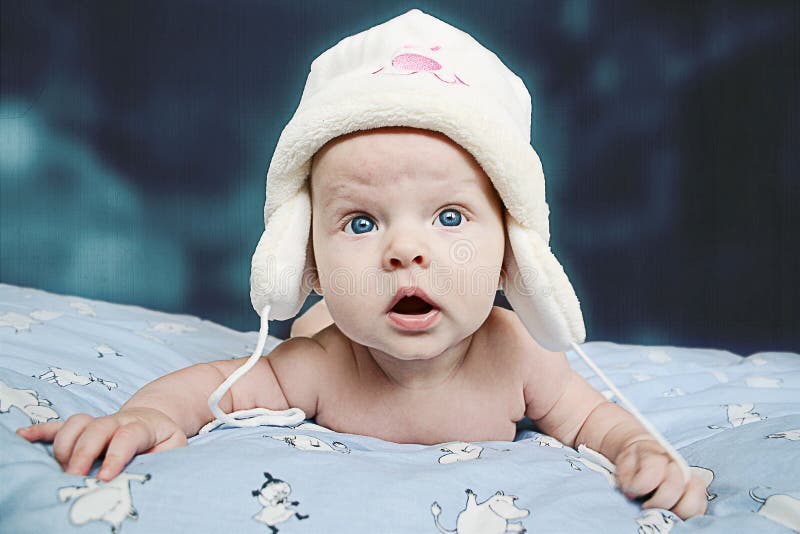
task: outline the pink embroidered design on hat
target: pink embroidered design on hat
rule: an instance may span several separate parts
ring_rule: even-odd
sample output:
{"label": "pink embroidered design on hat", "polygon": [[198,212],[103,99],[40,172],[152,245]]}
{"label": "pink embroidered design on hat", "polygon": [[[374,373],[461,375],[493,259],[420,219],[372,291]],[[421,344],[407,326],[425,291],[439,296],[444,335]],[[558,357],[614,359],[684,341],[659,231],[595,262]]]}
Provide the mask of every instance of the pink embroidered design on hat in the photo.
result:
{"label": "pink embroidered design on hat", "polygon": [[434,52],[441,50],[441,46],[435,46],[427,50],[421,49],[412,45],[404,45],[401,50],[393,54],[392,58],[388,65],[383,66],[370,74],[403,75],[410,75],[427,72],[431,74],[441,81],[450,84],[455,84],[470,85],[465,82],[454,72],[445,68],[440,62],[429,56],[434,54],[427,55],[427,51]]}

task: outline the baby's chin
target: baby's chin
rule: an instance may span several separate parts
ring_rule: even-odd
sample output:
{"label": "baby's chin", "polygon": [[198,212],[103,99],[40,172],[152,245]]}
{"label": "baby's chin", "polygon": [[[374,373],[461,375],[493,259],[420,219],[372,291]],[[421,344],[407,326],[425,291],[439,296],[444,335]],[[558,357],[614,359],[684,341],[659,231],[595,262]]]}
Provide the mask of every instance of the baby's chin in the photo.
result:
{"label": "baby's chin", "polygon": [[433,359],[459,344],[464,339],[475,332],[469,331],[463,331],[451,328],[435,329],[423,332],[403,332],[392,329],[382,335],[378,333],[362,336],[350,336],[344,332],[351,340],[369,349],[377,350],[393,358],[404,361],[417,361]]}
{"label": "baby's chin", "polygon": [[348,339],[368,349],[379,351],[389,356],[403,360],[417,360],[433,358],[447,349],[447,344],[433,340],[430,332],[422,332],[413,334],[390,332],[383,335],[373,332],[350,331],[342,325],[337,324],[340,330]]}
{"label": "baby's chin", "polygon": [[404,361],[409,361],[430,360],[440,355],[453,345],[432,342],[431,340],[421,340],[417,339],[412,341],[406,341],[399,343],[382,343],[377,346],[370,346],[369,348],[376,349],[393,358]]}

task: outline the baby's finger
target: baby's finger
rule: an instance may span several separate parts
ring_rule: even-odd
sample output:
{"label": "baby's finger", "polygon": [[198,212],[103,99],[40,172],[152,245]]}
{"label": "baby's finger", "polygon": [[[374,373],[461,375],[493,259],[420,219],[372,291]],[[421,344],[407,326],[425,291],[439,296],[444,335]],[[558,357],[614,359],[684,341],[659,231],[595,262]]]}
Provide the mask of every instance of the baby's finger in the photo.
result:
{"label": "baby's finger", "polygon": [[31,442],[36,442],[41,441],[48,442],[52,442],[59,429],[64,425],[64,421],[53,421],[44,423],[32,425],[27,427],[23,427],[16,430],[18,435]]}
{"label": "baby's finger", "polygon": [[166,450],[187,446],[188,441],[185,435],[181,431],[176,431],[165,440],[158,443],[150,450],[145,452],[151,453],[152,452],[160,452]]}
{"label": "baby's finger", "polygon": [[666,476],[651,498],[642,504],[642,508],[660,508],[668,510],[673,508],[679,500],[683,494],[685,486],[682,474],[680,469],[676,463],[671,462],[667,465],[666,472]]}
{"label": "baby's finger", "polygon": [[109,442],[105,457],[97,478],[106,481],[113,479],[121,472],[134,455],[147,450],[154,446],[152,434],[145,425],[137,422],[132,422],[119,427]]}
{"label": "baby's finger", "polygon": [[660,454],[648,454],[640,457],[639,462],[639,467],[635,475],[630,481],[627,486],[622,488],[625,493],[630,497],[638,497],[649,494],[660,485],[667,475],[668,458],[664,455]]}
{"label": "baby's finger", "polygon": [[53,447],[54,456],[64,470],[65,469],[72,453],[75,442],[84,430],[84,429],[95,419],[87,414],[75,414],[67,419],[64,424],[54,436]]}
{"label": "baby's finger", "polygon": [[98,458],[107,445],[117,427],[117,423],[112,418],[106,417],[102,417],[93,421],[85,430],[76,441],[67,467],[65,471],[71,474],[87,474],[95,459]]}
{"label": "baby's finger", "polygon": [[628,487],[628,486],[638,470],[639,466],[638,465],[639,455],[631,453],[627,454],[623,454],[618,457],[615,467],[616,467],[615,473],[619,487],[624,488]]}
{"label": "baby's finger", "polygon": [[707,508],[706,485],[699,477],[692,477],[683,494],[676,505],[672,509],[673,513],[685,520],[691,517],[704,514]]}

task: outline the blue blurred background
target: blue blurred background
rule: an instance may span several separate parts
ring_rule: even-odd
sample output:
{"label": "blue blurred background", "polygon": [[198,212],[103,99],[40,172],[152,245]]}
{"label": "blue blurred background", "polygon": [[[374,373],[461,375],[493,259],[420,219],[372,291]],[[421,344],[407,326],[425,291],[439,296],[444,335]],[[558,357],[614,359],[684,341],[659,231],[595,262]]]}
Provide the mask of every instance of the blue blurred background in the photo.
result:
{"label": "blue blurred background", "polygon": [[[800,349],[798,218],[800,183],[798,168],[800,2],[616,2],[352,1],[259,2],[249,1],[90,1],[56,2],[4,0],[0,3],[0,278],[2,282],[201,316],[240,330],[258,329],[248,294],[249,260],[262,230],[265,171],[279,135],[298,103],[311,60],[339,40],[416,6],[472,34],[525,80],[533,96],[533,143],[543,160],[551,209],[552,244],[580,295],[590,340],[728,348],[742,353],[771,349]],[[289,324],[280,322],[273,331],[286,335]]]}

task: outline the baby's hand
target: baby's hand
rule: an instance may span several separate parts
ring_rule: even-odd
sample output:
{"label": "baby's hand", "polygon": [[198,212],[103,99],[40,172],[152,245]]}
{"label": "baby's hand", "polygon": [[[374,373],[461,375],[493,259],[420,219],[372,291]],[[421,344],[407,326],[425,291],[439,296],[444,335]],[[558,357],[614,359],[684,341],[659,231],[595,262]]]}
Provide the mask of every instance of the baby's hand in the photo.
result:
{"label": "baby's hand", "polygon": [[185,446],[188,440],[182,429],[170,418],[160,411],[149,408],[129,408],[111,415],[97,418],[84,414],[77,414],[70,417],[64,422],[56,421],[24,427],[17,430],[17,434],[31,442],[41,441],[53,442],[53,451],[56,459],[68,474],[86,475],[94,462],[105,450],[105,456],[97,478],[104,481],[109,481],[118,475],[136,454],[154,452]]}
{"label": "baby's hand", "polygon": [[687,485],[684,480],[681,469],[655,440],[646,439],[631,443],[618,455],[616,463],[616,477],[620,488],[627,497],[633,499],[648,496],[642,504],[642,508],[660,508],[669,510],[684,519],[705,513],[707,503],[705,483],[698,476],[692,476]]}

